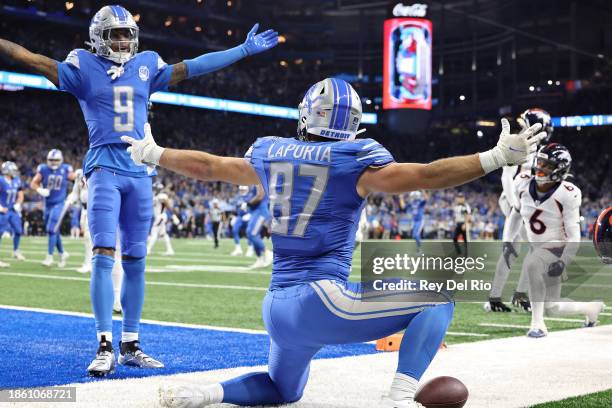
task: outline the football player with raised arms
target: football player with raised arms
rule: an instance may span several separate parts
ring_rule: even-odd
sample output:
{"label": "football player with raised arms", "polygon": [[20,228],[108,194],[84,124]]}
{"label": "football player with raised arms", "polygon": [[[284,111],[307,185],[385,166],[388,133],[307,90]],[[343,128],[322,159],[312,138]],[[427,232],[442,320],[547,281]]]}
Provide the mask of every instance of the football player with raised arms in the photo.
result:
{"label": "football player with raised arms", "polygon": [[362,115],[360,97],[346,81],[331,78],[317,83],[309,89],[299,107],[298,137],[264,137],[256,140],[243,158],[223,157],[196,151],[165,149],[156,144],[147,124],[144,140],[123,137],[136,164],[158,165],[184,175],[202,180],[217,180],[240,185],[262,185],[270,202],[272,240],[274,252],[273,269],[270,288],[263,302],[263,320],[271,338],[268,371],[251,373],[217,384],[160,388],[160,404],[172,407],[198,407],[221,402],[245,406],[272,405],[294,402],[300,399],[308,379],[311,359],[323,346],[373,340],[407,329],[399,355],[398,369],[384,404],[390,407],[417,407],[414,396],[419,380],[439,348],[453,314],[454,303],[441,293],[429,293],[427,302],[408,292],[399,293],[396,301],[369,302],[364,300],[362,284],[348,282],[356,230],[366,197],[372,192],[400,193],[414,190],[452,187],[480,177],[504,165],[522,163],[531,147],[544,134],[537,134],[539,124],[519,134],[511,134],[506,120],[497,146],[484,153],[439,160],[429,164],[397,163],[382,145],[371,139],[355,139]]}
{"label": "football player with raised arms", "polygon": [[103,6],[93,17],[89,25],[90,50],[74,49],[62,63],[28,50],[11,42],[0,38],[0,56],[22,65],[44,76],[60,89],[71,93],[78,99],[89,130],[89,150],[84,160],[83,170],[89,186],[88,211],[89,224],[93,245],[91,295],[99,346],[94,361],[87,367],[90,375],[105,376],[115,369],[115,356],[112,346],[112,323],[113,289],[111,281],[116,242],[117,226],[120,230],[124,275],[122,292],[123,324],[120,346],[119,363],[148,368],[162,368],[162,364],[141,351],[138,334],[145,289],[144,276],[147,238],[152,216],[152,174],[155,168],[135,166],[119,137],[127,135],[137,140],[142,139],[150,95],[189,78],[200,76],[225,67],[244,58],[268,50],[278,44],[278,34],[271,29],[257,35],[258,23],[252,28],[243,44],[225,51],[209,53],[169,66],[153,51],[138,52],[139,40],[139,28],[129,11],[119,5]]}
{"label": "football player with raised arms", "polygon": [[566,268],[575,256],[581,239],[580,230],[580,207],[582,199],[580,188],[565,179],[569,173],[572,159],[567,147],[557,143],[550,143],[540,148],[537,152],[533,176],[523,172],[514,181],[514,201],[508,227],[504,232],[504,242],[513,242],[523,224],[526,228],[526,234],[531,247],[523,262],[523,273],[528,277],[532,319],[527,337],[537,338],[547,336],[547,330],[544,320],[544,314],[560,316],[581,314],[585,316],[585,327],[595,326],[598,317],[604,306],[603,302],[579,302],[561,298],[561,287]]}
{"label": "football player with raised arms", "polygon": [[61,235],[59,232],[59,225],[62,220],[63,210],[67,194],[68,181],[75,181],[76,175],[71,165],[63,163],[63,155],[61,151],[57,149],[52,149],[47,156],[47,163],[39,165],[36,173],[31,182],[30,187],[45,199],[45,205],[44,218],[45,226],[48,236],[48,253],[42,264],[48,267],[52,266],[53,262],[53,254],[56,247],[60,257],[58,267],[64,267],[69,254],[64,251]]}
{"label": "football player with raised arms", "polygon": [[[513,264],[520,251],[520,242],[526,242],[528,237],[523,224],[513,242],[503,241],[502,254],[498,260],[488,303],[486,309],[495,312],[509,312],[512,310],[502,301],[502,293]],[[514,201],[514,180],[523,175],[531,175],[537,149],[536,147],[524,164],[503,167],[501,181],[503,191],[499,201],[505,219],[504,230],[510,229],[510,215]],[[525,111],[516,119],[519,125],[523,130],[536,123],[540,123],[547,136],[539,143],[544,144],[549,142],[554,130],[550,114],[542,109],[533,108]],[[512,304],[524,311],[530,311],[531,307],[527,293],[528,285],[527,275],[521,273],[516,289],[512,297]]]}

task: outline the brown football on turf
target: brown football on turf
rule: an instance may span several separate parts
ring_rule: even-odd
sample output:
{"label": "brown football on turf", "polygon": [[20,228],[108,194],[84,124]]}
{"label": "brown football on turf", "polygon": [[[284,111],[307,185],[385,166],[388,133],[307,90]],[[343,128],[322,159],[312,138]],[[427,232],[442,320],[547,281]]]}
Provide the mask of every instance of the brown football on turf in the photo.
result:
{"label": "brown football on turf", "polygon": [[415,400],[423,405],[427,408],[462,408],[465,404],[468,398],[469,393],[467,387],[459,380],[453,377],[445,376],[441,376],[433,379],[421,386],[415,395]]}

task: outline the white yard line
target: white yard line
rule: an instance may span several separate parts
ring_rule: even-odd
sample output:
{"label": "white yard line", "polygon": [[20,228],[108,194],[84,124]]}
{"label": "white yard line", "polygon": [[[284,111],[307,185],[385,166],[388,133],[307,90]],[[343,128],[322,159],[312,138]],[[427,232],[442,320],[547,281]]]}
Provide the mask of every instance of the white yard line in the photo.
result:
{"label": "white yard line", "polygon": [[[197,329],[201,329],[244,333],[253,334],[267,334],[267,332],[263,330],[245,329],[228,327],[204,325],[182,323],[145,319],[141,319],[142,323],[154,324],[158,325]],[[4,309],[52,314],[61,315],[94,318],[94,314],[87,313],[67,311],[51,309],[27,307],[7,305],[0,305],[0,309]],[[121,321],[123,317],[119,316],[113,316],[113,320]]]}
{"label": "white yard line", "polygon": [[[147,281],[146,285],[157,286],[186,287],[193,288],[222,289],[257,291],[261,291],[265,292],[269,288],[251,286],[229,285],[204,284],[188,283],[163,282],[161,281]],[[40,279],[48,279],[78,281],[90,282],[90,278],[80,277],[66,276],[42,274],[20,273],[4,272],[0,272],[0,276],[10,276]]]}
{"label": "white yard line", "polygon": [[461,332],[447,331],[447,335],[456,336],[476,337],[489,337],[489,334],[481,333]]}
{"label": "white yard line", "polygon": [[528,329],[531,327],[528,325],[519,325],[509,324],[489,323],[479,323],[478,326],[485,327],[506,328]]}

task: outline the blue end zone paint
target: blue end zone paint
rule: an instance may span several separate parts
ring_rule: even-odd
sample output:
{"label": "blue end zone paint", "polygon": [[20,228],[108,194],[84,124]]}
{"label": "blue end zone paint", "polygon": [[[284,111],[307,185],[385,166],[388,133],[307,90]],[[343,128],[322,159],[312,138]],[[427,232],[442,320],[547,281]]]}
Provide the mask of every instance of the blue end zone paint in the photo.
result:
{"label": "blue end zone paint", "polygon": [[[87,375],[86,369],[95,354],[95,327],[93,318],[4,309],[0,309],[0,388],[35,387],[95,381]],[[204,329],[196,329],[142,323],[141,328],[141,342],[145,351],[165,363],[166,368],[158,370],[145,370],[120,366],[110,379],[142,377],[267,364],[269,340],[267,335],[230,332]],[[314,358],[333,358],[377,353],[372,344],[353,344],[326,347]],[[113,321],[114,352],[118,353],[121,325],[119,321]]]}

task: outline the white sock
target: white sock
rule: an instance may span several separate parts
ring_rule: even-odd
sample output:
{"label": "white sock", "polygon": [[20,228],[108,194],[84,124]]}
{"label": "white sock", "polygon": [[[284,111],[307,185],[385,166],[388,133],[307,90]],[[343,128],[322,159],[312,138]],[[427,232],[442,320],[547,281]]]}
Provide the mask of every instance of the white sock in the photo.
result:
{"label": "white sock", "polygon": [[128,342],[137,341],[139,338],[139,334],[136,332],[122,332],[122,337],[121,342],[124,343]]}
{"label": "white sock", "polygon": [[169,252],[174,252],[172,247],[170,239],[168,235],[164,235],[164,239],[166,246],[166,251]]}
{"label": "white sock", "polygon": [[97,339],[99,343],[101,340],[101,336],[105,336],[106,340],[107,341],[112,343],[112,332],[98,332],[97,335]]}
{"label": "white sock", "polygon": [[390,391],[389,396],[392,400],[397,401],[413,399],[416,392],[418,381],[410,376],[397,372],[393,380]]}
{"label": "white sock", "polygon": [[220,383],[216,383],[214,384],[210,384],[203,387],[205,389],[209,392],[210,397],[210,401],[209,402],[213,404],[218,404],[223,402],[224,395],[224,391],[223,388]]}

